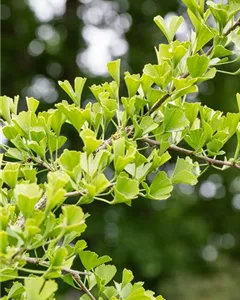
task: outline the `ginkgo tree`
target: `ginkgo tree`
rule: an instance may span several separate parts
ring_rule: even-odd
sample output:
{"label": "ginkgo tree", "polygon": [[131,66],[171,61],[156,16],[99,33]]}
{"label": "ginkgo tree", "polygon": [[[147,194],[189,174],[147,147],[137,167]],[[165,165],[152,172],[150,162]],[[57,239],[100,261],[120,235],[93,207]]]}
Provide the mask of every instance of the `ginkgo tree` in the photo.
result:
{"label": "ginkgo tree", "polygon": [[[153,19],[166,38],[166,42],[155,48],[158,63],[145,65],[141,74],[124,73],[124,81],[127,88],[127,95],[120,95],[120,60],[113,61],[108,64],[108,69],[113,81],[89,87],[96,101],[82,105],[82,92],[87,78],[76,78],[73,86],[66,80],[58,83],[69,97],[69,101],[63,100],[47,111],[38,111],[39,101],[31,97],[26,98],[27,110],[19,112],[18,107],[19,97],[10,98],[6,96],[0,97],[0,109],[2,132],[9,142],[1,145],[0,163],[1,167],[0,180],[0,236],[1,282],[10,281],[11,285],[1,299],[54,299],[61,280],[79,291],[79,299],[86,300],[92,299],[161,300],[163,296],[154,296],[154,292],[145,289],[142,282],[133,282],[134,277],[130,270],[123,269],[121,282],[113,280],[117,270],[109,256],[99,256],[94,252],[87,250],[87,244],[81,237],[86,228],[87,207],[83,205],[96,201],[102,201],[109,205],[124,204],[130,205],[140,196],[153,201],[159,201],[169,198],[175,185],[181,183],[196,185],[199,177],[210,166],[224,170],[230,167],[240,169],[239,153],[240,149],[240,112],[223,114],[197,102],[188,102],[188,95],[198,91],[198,85],[202,82],[214,78],[217,72],[226,73],[225,77],[240,73],[240,69],[232,73],[223,70],[223,65],[237,62],[240,58],[240,20],[237,15],[240,10],[240,0],[229,0],[227,4],[198,0],[184,0],[192,26],[191,33],[186,41],[175,40],[176,31],[184,21],[183,17],[173,16],[168,24],[160,15]],[[67,137],[61,134],[62,128],[66,123],[75,128],[83,145],[78,151],[66,148]],[[164,166],[170,159],[172,151],[179,154],[173,172],[169,177]],[[224,145],[234,136],[236,143],[234,155],[224,152]],[[82,268],[78,270],[73,267],[75,258],[80,260]],[[240,93],[235,97],[240,111]]]}

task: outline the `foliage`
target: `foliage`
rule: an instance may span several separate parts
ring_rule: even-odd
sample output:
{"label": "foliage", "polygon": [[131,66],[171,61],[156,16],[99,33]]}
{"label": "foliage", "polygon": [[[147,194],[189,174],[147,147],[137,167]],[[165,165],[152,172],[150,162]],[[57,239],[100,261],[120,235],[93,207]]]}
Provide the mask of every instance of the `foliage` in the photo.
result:
{"label": "foliage", "polygon": [[[131,271],[123,269],[121,283],[111,282],[116,272],[115,266],[107,263],[112,260],[107,256],[98,257],[96,253],[86,250],[87,246],[86,242],[79,238],[85,230],[88,214],[83,214],[82,205],[97,201],[105,202],[111,205],[122,203],[131,206],[132,201],[140,196],[156,201],[169,198],[175,184],[183,183],[195,185],[200,175],[211,165],[223,170],[230,167],[239,169],[240,134],[239,129],[240,113],[223,113],[197,103],[186,102],[187,95],[197,92],[199,83],[212,79],[224,64],[235,62],[239,59],[240,43],[240,21],[234,19],[240,8],[240,4],[230,0],[228,5],[220,4],[216,5],[209,1],[205,10],[204,1],[182,1],[187,5],[189,17],[195,29],[185,43],[174,39],[177,30],[183,21],[183,17],[173,17],[168,25],[159,15],[154,20],[167,39],[168,44],[160,44],[156,51],[158,64],[148,64],[144,66],[142,74],[131,74],[126,71],[124,79],[129,94],[125,97],[119,97],[120,79],[120,60],[113,61],[108,64],[108,70],[114,81],[98,85],[91,85],[90,89],[96,99],[94,103],[89,102],[84,108],[81,104],[81,96],[86,79],[79,77],[75,78],[74,87],[66,80],[58,83],[72,100],[72,104],[64,100],[48,111],[37,112],[39,102],[33,98],[26,98],[27,111],[18,112],[18,97],[10,98],[4,95],[0,99],[0,112],[3,124],[3,133],[10,142],[10,146],[1,145],[5,153],[0,155],[1,167],[1,208],[1,282],[18,279],[23,281],[15,281],[3,299],[53,299],[58,287],[55,279],[60,278],[71,286],[80,290],[80,299],[164,299],[160,296],[155,297],[153,292],[144,289],[142,282],[132,283],[133,275]],[[79,152],[67,149],[67,137],[61,135],[61,129],[66,123],[74,127],[82,141],[82,147]],[[168,176],[162,166],[172,158],[168,151],[175,151],[186,156],[178,159],[172,174]],[[224,152],[223,147],[234,135],[237,141],[234,157]],[[75,258],[79,258],[82,264],[83,271],[72,269]],[[191,150],[177,146],[183,141],[188,144]],[[77,200],[72,204],[66,203],[70,196]],[[208,19],[212,16],[216,22],[213,28]],[[239,107],[240,98],[238,93],[237,100]],[[39,266],[33,270],[30,265]],[[217,158],[224,155],[223,161]]]}

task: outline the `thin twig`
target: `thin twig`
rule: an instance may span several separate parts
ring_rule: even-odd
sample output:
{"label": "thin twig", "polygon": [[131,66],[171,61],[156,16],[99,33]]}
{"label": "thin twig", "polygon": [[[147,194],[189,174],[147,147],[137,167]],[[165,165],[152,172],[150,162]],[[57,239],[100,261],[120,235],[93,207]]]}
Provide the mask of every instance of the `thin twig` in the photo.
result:
{"label": "thin twig", "polygon": [[40,158],[38,157],[30,157],[30,159],[31,159],[37,163],[38,165],[42,166],[50,171],[54,171],[54,169],[50,166],[52,165],[50,165]]}
{"label": "thin twig", "polygon": [[[239,26],[240,26],[240,19],[227,30],[226,33],[223,34],[223,36],[227,37],[227,36]],[[213,46],[211,46],[208,50],[205,55],[208,56],[210,56],[212,52],[213,48]]]}
{"label": "thin twig", "polygon": [[[235,162],[225,161],[215,159],[201,155],[195,154],[194,151],[190,150],[174,145],[170,145],[168,149],[174,151],[179,152],[185,155],[193,156],[204,161],[205,161],[211,165],[224,166],[240,169],[240,165],[236,164]],[[158,141],[145,137],[141,139],[150,145],[155,146],[160,146],[160,144]]]}
{"label": "thin twig", "polygon": [[75,280],[81,288],[84,293],[86,294],[91,298],[89,299],[96,300],[97,300],[92,294],[86,286],[82,281],[79,275],[80,274],[74,273],[76,274],[72,274]]}
{"label": "thin twig", "polygon": [[106,140],[100,145],[96,151],[97,152],[101,151],[106,149],[109,144],[111,147],[113,140],[113,136],[110,137],[110,138]]}
{"label": "thin twig", "polygon": [[[118,139],[119,137],[120,139],[121,134],[117,132],[116,133],[112,135],[109,139],[105,140],[98,148],[96,151],[97,152],[102,151],[100,150],[104,150],[108,147],[106,146],[111,146],[114,140]],[[130,136],[133,131],[134,128],[132,124],[131,126],[127,126],[124,131],[122,132],[126,131],[124,132],[128,135],[126,136]]]}
{"label": "thin twig", "polygon": [[240,26],[240,19],[239,17],[238,21],[229,28],[224,35],[227,36],[239,26]]}
{"label": "thin twig", "polygon": [[[48,262],[43,260],[37,259],[39,258],[29,257],[24,257],[24,259],[27,263],[32,264],[38,265],[41,266],[48,267],[50,266]],[[85,272],[73,270],[69,268],[62,268],[63,269],[60,269],[66,273],[75,274],[84,275],[82,276],[89,275],[90,277],[91,273],[87,272]]]}
{"label": "thin twig", "polygon": [[[90,297],[90,299],[95,300],[97,299],[91,294],[91,293],[86,286],[82,281],[80,276],[92,275],[88,272],[83,272],[74,270],[69,268],[62,268],[61,271],[62,271],[65,273],[72,275],[75,280],[81,288],[82,291]],[[41,266],[48,267],[50,266],[48,262],[39,260],[39,259],[31,257],[26,257],[25,259],[27,263]]]}
{"label": "thin twig", "polygon": [[[150,110],[149,112],[150,114],[152,113],[160,107],[163,103],[164,102],[172,95],[168,93],[165,95],[156,102]],[[228,29],[224,35],[225,36],[227,36],[239,26],[240,26],[240,18],[235,24]],[[205,55],[209,57],[213,49],[213,46],[211,46],[208,50]],[[184,78],[188,77],[189,73],[188,71],[187,73],[180,74],[180,78]],[[173,92],[175,89],[174,87]]]}
{"label": "thin twig", "polygon": [[159,108],[162,104],[164,102],[171,96],[168,92],[167,94],[166,94],[155,103],[152,107],[149,112],[150,114],[152,113]]}

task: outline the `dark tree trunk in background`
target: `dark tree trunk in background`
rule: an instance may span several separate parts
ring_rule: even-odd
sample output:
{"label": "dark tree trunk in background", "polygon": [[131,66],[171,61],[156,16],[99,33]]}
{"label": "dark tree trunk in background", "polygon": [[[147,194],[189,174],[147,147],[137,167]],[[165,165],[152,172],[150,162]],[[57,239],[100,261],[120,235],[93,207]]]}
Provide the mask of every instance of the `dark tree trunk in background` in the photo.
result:
{"label": "dark tree trunk in background", "polygon": [[80,4],[78,0],[68,0],[67,3],[66,12],[63,19],[63,24],[66,29],[66,39],[63,45],[61,61],[64,67],[63,78],[68,80],[72,82],[76,76],[82,75],[77,65],[76,61],[76,57],[80,49],[84,47],[83,40],[82,42],[81,32],[82,24],[77,15],[77,10]]}

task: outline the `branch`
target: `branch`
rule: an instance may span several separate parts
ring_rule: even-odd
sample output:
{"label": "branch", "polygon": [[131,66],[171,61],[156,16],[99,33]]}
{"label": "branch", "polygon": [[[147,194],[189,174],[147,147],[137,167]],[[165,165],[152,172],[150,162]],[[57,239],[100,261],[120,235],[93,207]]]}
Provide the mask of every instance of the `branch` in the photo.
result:
{"label": "branch", "polygon": [[79,274],[75,273],[76,274],[72,274],[73,277],[81,288],[83,292],[89,296],[89,298],[93,300],[97,300],[91,293],[87,287],[85,286],[80,277]]}
{"label": "branch", "polygon": [[[225,161],[215,159],[211,158],[201,155],[195,154],[194,151],[190,150],[174,145],[170,145],[168,149],[174,151],[179,152],[185,155],[193,156],[199,159],[203,160],[212,165],[222,166],[226,166],[234,168],[240,169],[240,165],[236,164],[235,162]],[[160,144],[158,141],[145,137],[146,138],[142,138],[142,140],[150,145],[155,146],[160,146]]]}
{"label": "branch", "polygon": [[[60,270],[68,274],[72,275],[75,280],[81,288],[83,292],[89,296],[91,300],[96,300],[96,299],[91,293],[82,281],[80,276],[91,275],[91,273],[78,271],[68,268],[63,268]],[[27,263],[33,264],[41,266],[49,267],[50,266],[48,262],[39,260],[39,259],[31,257],[26,257],[25,259]]]}
{"label": "branch", "polygon": [[150,115],[152,113],[159,108],[165,100],[167,100],[171,95],[168,93],[165,95],[156,102],[152,107],[149,112]]}
{"label": "branch", "polygon": [[[118,139],[120,137],[121,133],[122,132],[116,132],[116,133],[112,135],[109,139],[105,140],[98,148],[96,151],[97,152],[102,151],[100,150],[105,150],[109,144],[109,146],[111,146],[113,141],[114,140]],[[123,132],[124,132],[128,135],[126,136],[130,136],[134,128],[132,124],[131,126],[127,126]]]}
{"label": "branch", "polygon": [[31,157],[28,159],[35,161],[38,165],[42,166],[50,171],[54,171],[54,169],[50,166],[52,165],[50,165],[46,162],[40,158],[38,157]]}
{"label": "branch", "polygon": [[[156,102],[150,110],[149,112],[150,114],[152,113],[160,107],[164,101],[168,99],[171,95],[168,93],[165,95]],[[224,35],[225,36],[227,36],[239,26],[240,26],[240,18],[235,24],[228,29]],[[210,56],[211,52],[212,52],[213,46],[211,46],[208,50],[205,55],[208,56]],[[188,77],[189,73],[188,71],[187,73],[180,74],[180,78],[184,78]],[[173,92],[175,89],[174,87]]]}
{"label": "branch", "polygon": [[97,152],[102,151],[100,150],[105,150],[109,144],[111,147],[113,140],[113,136],[110,137],[110,138],[106,140],[100,145],[96,151]]}
{"label": "branch", "polygon": [[240,26],[240,19],[239,17],[238,21],[229,28],[224,35],[225,36],[227,36],[239,26]]}

